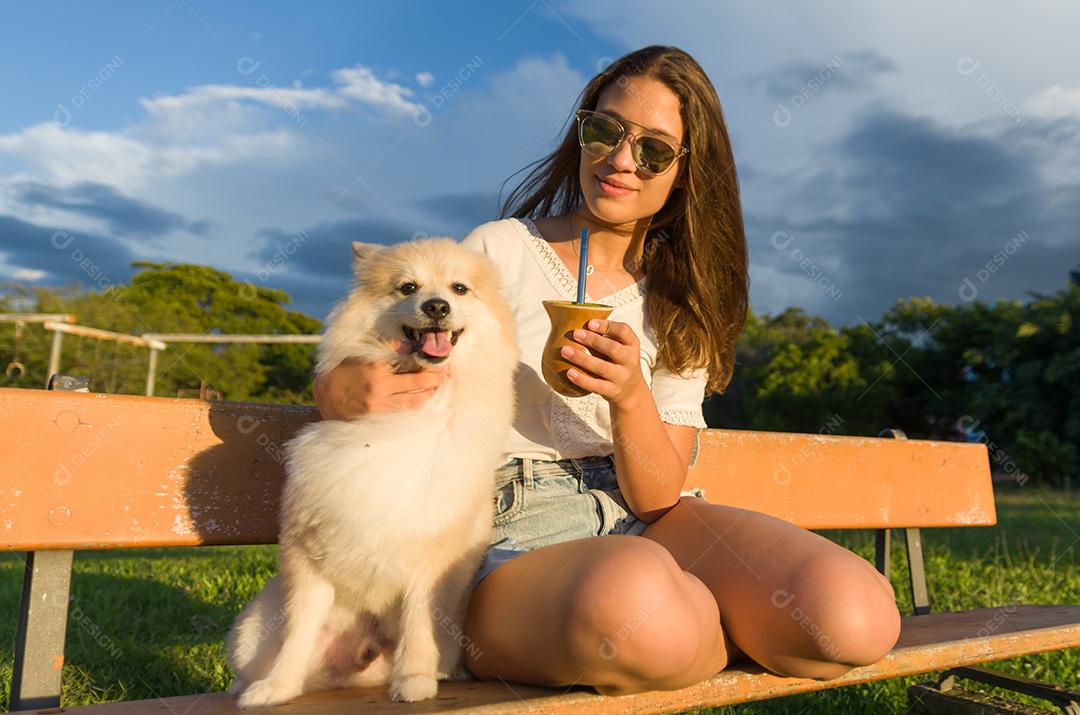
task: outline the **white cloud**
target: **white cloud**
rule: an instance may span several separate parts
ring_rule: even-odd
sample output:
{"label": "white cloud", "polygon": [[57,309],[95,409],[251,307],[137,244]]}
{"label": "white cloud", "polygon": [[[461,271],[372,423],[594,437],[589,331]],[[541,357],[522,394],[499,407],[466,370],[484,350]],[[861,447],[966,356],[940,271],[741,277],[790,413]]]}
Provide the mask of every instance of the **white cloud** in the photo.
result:
{"label": "white cloud", "polygon": [[[768,0],[752,3],[719,3],[703,0],[673,4],[665,13],[656,13],[648,0],[627,0],[621,5],[620,22],[612,23],[602,5],[576,0],[559,8],[561,12],[588,22],[590,31],[610,39],[626,52],[655,43],[657,37],[692,54],[712,79],[734,129],[751,134],[771,119],[774,103],[761,104],[744,81],[749,76],[768,75],[791,63],[823,64],[835,55],[846,59],[856,52],[871,50],[894,63],[898,70],[879,77],[875,85],[842,101],[827,91],[810,99],[800,121],[814,114],[833,124],[841,124],[852,107],[875,95],[908,112],[931,115],[943,123],[958,126],[981,119],[1001,117],[1002,107],[986,94],[988,83],[1015,102],[1052,84],[1070,82],[1080,61],[1080,45],[1075,41],[1080,5],[1068,0],[1046,0],[1021,4],[989,5],[978,0],[957,0],[947,3],[920,0],[904,3],[854,4],[831,0],[802,4]],[[965,58],[978,65],[970,75],[958,71],[958,62]]]}
{"label": "white cloud", "polygon": [[495,166],[500,167],[497,174],[515,172],[553,148],[560,139],[563,126],[571,117],[577,95],[589,79],[569,63],[564,55],[556,53],[551,57],[529,57],[518,61],[513,68],[482,79],[486,85],[481,91],[462,92],[462,97],[452,96],[445,105],[455,116],[457,131],[454,141],[455,149],[463,149],[464,158],[487,154]]}
{"label": "white cloud", "polygon": [[418,84],[424,87],[430,86],[434,82],[435,78],[433,74],[429,72],[421,72],[416,74],[415,78]]}
{"label": "white cloud", "polygon": [[36,269],[18,268],[12,274],[15,280],[24,281],[36,281],[48,275],[45,271]]}
{"label": "white cloud", "polygon": [[151,114],[159,116],[167,112],[181,111],[204,105],[224,102],[228,100],[250,100],[264,105],[285,108],[293,107],[303,109],[313,108],[326,109],[342,108],[348,105],[348,101],[331,90],[321,88],[309,89],[297,86],[289,87],[277,87],[269,85],[262,87],[253,87],[233,85],[212,84],[197,86],[180,95],[163,95],[152,98],[140,99],[140,104]]}
{"label": "white cloud", "polygon": [[337,90],[340,95],[377,108],[410,115],[421,109],[420,105],[405,99],[413,94],[413,90],[394,83],[384,82],[376,78],[373,71],[359,64],[353,67],[334,70],[331,75],[335,82],[341,85]]}
{"label": "white cloud", "polygon": [[[289,86],[278,86],[266,75],[259,72],[259,63],[249,58],[242,58],[237,64],[238,71],[251,79],[256,86],[233,84],[209,84],[195,86],[180,94],[172,95],[164,94],[140,100],[140,104],[152,115],[164,118],[171,114],[196,110],[211,106],[224,106],[231,102],[246,101],[290,111],[308,109],[331,110],[343,109],[355,105],[366,105],[379,110],[412,115],[420,106],[408,99],[414,94],[412,90],[396,83],[380,80],[371,69],[360,64],[331,71],[331,78],[337,86],[308,88],[295,81]],[[420,73],[416,78],[423,84],[421,77],[435,78],[430,73]]]}
{"label": "white cloud", "polygon": [[119,188],[122,192],[134,195],[155,176],[173,176],[186,173],[206,164],[223,164],[256,157],[294,156],[298,141],[290,131],[282,129],[244,134],[207,132],[213,138],[200,142],[179,140],[162,142],[147,141],[136,137],[136,130],[114,132],[88,131],[60,126],[51,122],[43,122],[13,134],[0,135],[0,152],[18,158],[28,174],[39,180],[59,185],[68,185],[84,182],[99,183]]}
{"label": "white cloud", "polygon": [[154,150],[150,147],[116,132],[86,131],[61,127],[53,122],[43,122],[12,134],[0,135],[0,152],[18,158],[28,172],[52,183],[69,184],[84,181],[126,186],[137,183],[154,165]]}
{"label": "white cloud", "polygon": [[0,134],[0,153],[19,159],[28,173],[42,181],[63,185],[81,182],[108,184],[134,196],[155,177],[168,177],[188,173],[207,165],[238,163],[248,159],[295,161],[305,146],[316,140],[295,130],[307,122],[305,111],[333,111],[364,105],[397,119],[402,113],[411,116],[422,106],[407,99],[413,91],[400,85],[379,80],[372,71],[361,64],[332,71],[333,87],[274,86],[253,61],[236,65],[258,87],[229,84],[199,84],[180,94],[162,94],[138,100],[148,115],[139,123],[114,131],[90,131],[46,121],[9,134]]}
{"label": "white cloud", "polygon": [[1023,103],[1028,114],[1049,119],[1059,119],[1065,117],[1080,117],[1080,87],[1065,87],[1058,85],[1054,85],[1034,94]]}

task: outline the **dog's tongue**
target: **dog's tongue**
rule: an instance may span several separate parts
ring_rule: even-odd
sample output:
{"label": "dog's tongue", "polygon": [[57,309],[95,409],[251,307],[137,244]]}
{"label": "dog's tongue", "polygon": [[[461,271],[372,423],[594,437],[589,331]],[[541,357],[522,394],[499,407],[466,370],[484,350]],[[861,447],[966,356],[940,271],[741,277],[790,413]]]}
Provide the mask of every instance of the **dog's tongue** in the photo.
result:
{"label": "dog's tongue", "polygon": [[438,332],[430,331],[422,334],[422,342],[419,349],[426,354],[433,357],[444,357],[450,354],[452,346],[449,340],[449,331],[444,331]]}

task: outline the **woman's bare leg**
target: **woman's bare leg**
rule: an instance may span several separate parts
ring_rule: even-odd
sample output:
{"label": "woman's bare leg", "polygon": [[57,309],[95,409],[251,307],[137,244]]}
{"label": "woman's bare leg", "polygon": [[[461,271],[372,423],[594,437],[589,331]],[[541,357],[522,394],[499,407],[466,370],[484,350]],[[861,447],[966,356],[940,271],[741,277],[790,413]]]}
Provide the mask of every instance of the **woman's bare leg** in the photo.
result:
{"label": "woman's bare leg", "polygon": [[900,618],[891,584],[863,558],[821,536],[783,520],[762,513],[710,503],[696,497],[683,497],[677,505],[647,527],[642,535],[664,546],[684,570],[696,575],[714,595],[725,630],[738,647],[759,664],[778,674],[797,677],[834,678],[856,666],[875,663],[890,651],[899,637]]}
{"label": "woman's bare leg", "polygon": [[559,543],[528,552],[504,564],[487,576],[472,592],[466,622],[466,665],[477,677],[551,686],[590,685],[605,694],[619,694],[654,689],[675,689],[696,683],[726,667],[732,645],[720,627],[719,611],[712,593],[698,578],[683,571],[664,547],[637,536],[609,535]]}

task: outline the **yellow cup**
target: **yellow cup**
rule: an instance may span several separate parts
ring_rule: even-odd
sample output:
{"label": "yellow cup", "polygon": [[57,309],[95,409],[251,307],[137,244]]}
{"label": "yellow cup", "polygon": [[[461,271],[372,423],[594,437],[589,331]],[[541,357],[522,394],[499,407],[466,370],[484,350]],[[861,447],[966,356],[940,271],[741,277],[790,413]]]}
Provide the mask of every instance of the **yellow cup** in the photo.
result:
{"label": "yellow cup", "polygon": [[572,367],[589,374],[587,370],[564,359],[560,349],[566,344],[590,354],[587,347],[573,340],[572,336],[575,329],[585,329],[589,319],[605,319],[613,311],[613,306],[595,303],[584,303],[580,304],[563,300],[544,300],[543,304],[551,322],[551,330],[544,347],[541,362],[543,376],[547,383],[558,393],[570,397],[582,397],[591,393],[576,385],[566,376],[566,372]]}

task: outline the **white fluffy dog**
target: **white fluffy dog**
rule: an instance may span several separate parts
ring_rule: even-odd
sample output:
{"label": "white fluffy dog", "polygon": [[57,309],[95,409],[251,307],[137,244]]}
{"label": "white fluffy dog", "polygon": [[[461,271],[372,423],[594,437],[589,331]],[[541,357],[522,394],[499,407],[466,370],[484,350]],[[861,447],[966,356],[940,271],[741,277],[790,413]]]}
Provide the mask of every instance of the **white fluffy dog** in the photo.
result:
{"label": "white fluffy dog", "polygon": [[[519,359],[516,334],[498,267],[488,258],[447,238],[428,238],[391,246],[353,243],[357,286],[332,311],[318,351],[317,372],[328,371],[348,357],[391,362],[399,372],[445,364],[450,377],[420,408],[366,414],[348,421],[326,420],[307,425],[287,446],[287,467],[280,514],[280,572],[238,616],[226,641],[239,708],[278,704],[312,690],[389,683],[389,697],[396,701],[417,701],[435,696],[438,679],[462,677],[463,621],[472,578],[491,535],[493,479],[516,408],[512,377]],[[408,355],[392,351],[386,341],[399,338],[413,349]]]}

